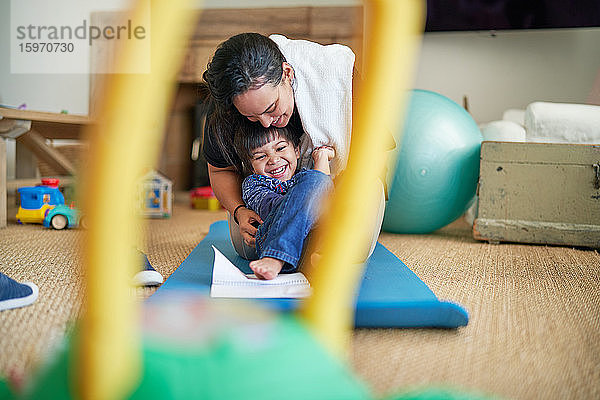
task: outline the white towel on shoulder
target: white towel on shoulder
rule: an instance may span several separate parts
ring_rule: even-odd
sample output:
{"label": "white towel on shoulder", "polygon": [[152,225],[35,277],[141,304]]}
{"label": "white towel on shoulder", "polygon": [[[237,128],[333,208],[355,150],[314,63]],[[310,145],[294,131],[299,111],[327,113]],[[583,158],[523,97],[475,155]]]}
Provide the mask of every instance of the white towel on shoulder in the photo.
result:
{"label": "white towel on shoulder", "polygon": [[331,162],[332,175],[335,175],[345,168],[347,161],[350,144],[352,116],[352,80],[355,56],[352,50],[347,46],[335,44],[325,46],[305,40],[292,40],[280,35],[271,35],[270,38],[276,43],[288,62],[294,69],[296,84],[294,91],[294,97],[304,130],[311,137],[312,144],[302,161],[310,160],[310,153],[313,148],[323,145],[332,145],[336,151],[336,158]]}

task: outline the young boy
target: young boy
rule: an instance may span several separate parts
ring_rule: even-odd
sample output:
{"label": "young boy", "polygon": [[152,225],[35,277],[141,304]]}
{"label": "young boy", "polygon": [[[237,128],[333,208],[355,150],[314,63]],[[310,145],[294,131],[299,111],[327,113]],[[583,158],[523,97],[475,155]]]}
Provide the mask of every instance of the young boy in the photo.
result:
{"label": "young boy", "polygon": [[242,186],[242,197],[247,207],[256,212],[263,221],[256,234],[256,248],[259,259],[249,264],[257,277],[264,279],[273,279],[281,272],[292,272],[297,269],[305,240],[319,216],[323,198],[332,187],[330,175],[329,161],[336,155],[332,147],[324,146],[315,149],[312,154],[314,164],[313,169],[297,171],[299,152],[300,135],[287,128],[263,127],[259,124],[253,124],[236,137],[236,149],[253,173],[244,179]]}

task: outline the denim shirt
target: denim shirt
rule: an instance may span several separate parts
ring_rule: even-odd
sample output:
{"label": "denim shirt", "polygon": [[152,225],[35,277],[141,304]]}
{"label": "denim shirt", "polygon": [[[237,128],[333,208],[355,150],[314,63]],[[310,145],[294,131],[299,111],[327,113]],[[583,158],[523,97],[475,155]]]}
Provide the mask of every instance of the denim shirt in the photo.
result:
{"label": "denim shirt", "polygon": [[245,178],[242,184],[242,198],[247,207],[255,212],[264,220],[274,208],[278,206],[289,189],[295,185],[297,174],[287,181],[282,181],[278,179],[263,175],[253,174]]}

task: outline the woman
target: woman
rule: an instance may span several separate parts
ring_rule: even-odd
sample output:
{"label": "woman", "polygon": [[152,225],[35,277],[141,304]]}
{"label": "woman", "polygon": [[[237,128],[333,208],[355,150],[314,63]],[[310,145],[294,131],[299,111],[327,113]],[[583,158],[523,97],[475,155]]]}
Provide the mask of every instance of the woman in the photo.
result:
{"label": "woman", "polygon": [[[351,128],[352,80],[354,65],[354,54],[348,47],[339,45],[322,46],[316,43],[300,40],[290,40],[280,35],[265,36],[255,33],[244,33],[232,37],[219,45],[203,76],[205,82],[201,87],[201,93],[210,106],[205,130],[203,151],[207,161],[211,184],[216,196],[238,225],[230,224],[233,244],[240,255],[251,258],[255,255],[245,253],[236,244],[236,236],[240,236],[246,246],[254,247],[257,226],[263,222],[260,216],[245,206],[241,196],[241,188],[243,165],[234,150],[234,136],[237,129],[242,129],[247,120],[265,126],[284,127],[306,133],[301,142],[301,166],[310,168],[311,152],[317,146],[328,145],[335,149],[336,157],[332,162],[332,176],[343,170],[347,159]],[[382,207],[375,221],[375,236],[369,254],[374,247],[381,224],[383,212]]]}

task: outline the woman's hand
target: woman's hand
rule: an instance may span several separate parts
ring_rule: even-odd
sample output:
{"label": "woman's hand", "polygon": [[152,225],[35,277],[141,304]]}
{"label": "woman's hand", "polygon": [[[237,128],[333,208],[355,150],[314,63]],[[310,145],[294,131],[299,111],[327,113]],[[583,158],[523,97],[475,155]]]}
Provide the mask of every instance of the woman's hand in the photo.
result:
{"label": "woman's hand", "polygon": [[237,219],[239,225],[239,229],[245,243],[250,246],[255,247],[255,236],[257,231],[258,225],[263,223],[263,222],[259,215],[253,211],[245,207],[240,207],[237,211],[235,216]]}

